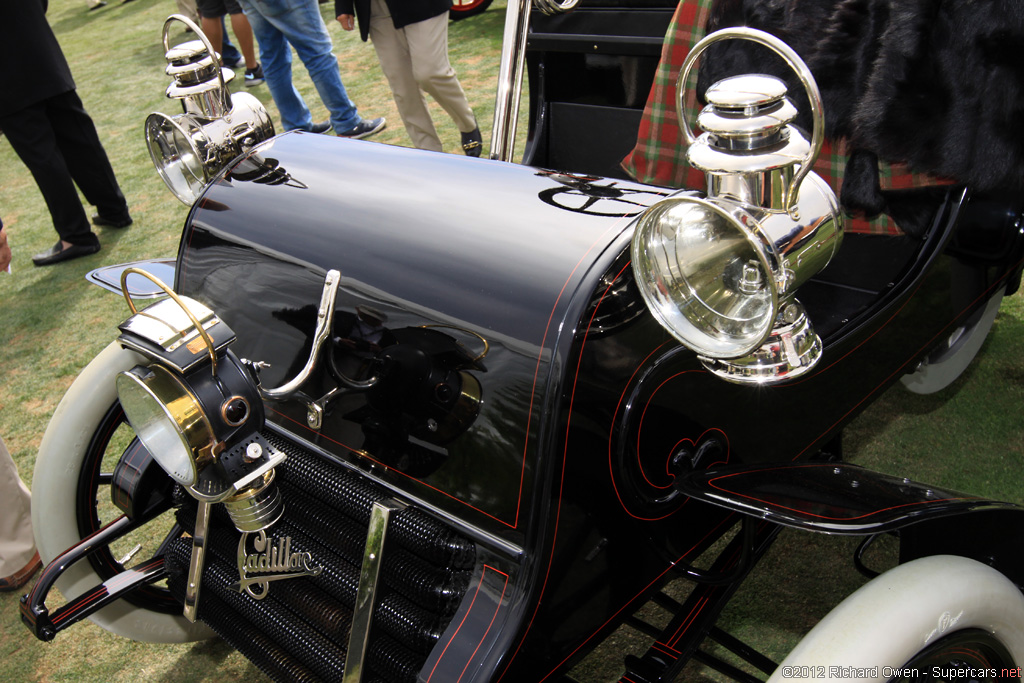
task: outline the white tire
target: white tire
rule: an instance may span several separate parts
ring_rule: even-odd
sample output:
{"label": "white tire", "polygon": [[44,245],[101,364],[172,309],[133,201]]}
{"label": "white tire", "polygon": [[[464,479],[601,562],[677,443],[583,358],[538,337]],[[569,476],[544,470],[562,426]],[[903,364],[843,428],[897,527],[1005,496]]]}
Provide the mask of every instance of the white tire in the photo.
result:
{"label": "white tire", "polygon": [[971,320],[955,330],[946,338],[938,349],[933,350],[915,371],[900,378],[900,382],[913,393],[924,395],[935,393],[944,389],[953,383],[967,368],[979,352],[991,329],[1003,299],[1005,290],[1001,290],[992,296],[985,305]]}
{"label": "white tire", "polygon": [[[942,642],[951,642],[958,634],[1001,645],[1011,659],[1010,669],[1024,663],[1024,597],[1016,586],[1000,572],[976,561],[956,556],[932,556],[908,562],[880,575],[849,596],[818,623],[787,657],[769,679],[769,683],[822,680],[854,682],[885,681],[909,677],[897,672],[922,652]],[[939,680],[930,671],[919,671],[920,678]],[[989,678],[1006,678],[998,674]]]}
{"label": "white tire", "polygon": [[[144,361],[139,354],[123,349],[115,341],[105,348],[82,372],[62,399],[49,424],[42,440],[32,482],[32,519],[36,543],[44,563],[48,563],[64,551],[81,540],[78,519],[79,482],[84,460],[99,426],[117,401],[115,378],[118,373]],[[214,633],[202,623],[192,624],[179,614],[168,614],[139,607],[121,600],[94,614],[90,619],[111,633],[137,640],[162,643],[180,643],[214,637]],[[56,584],[65,597],[74,598],[103,581],[86,558],[67,569]]]}

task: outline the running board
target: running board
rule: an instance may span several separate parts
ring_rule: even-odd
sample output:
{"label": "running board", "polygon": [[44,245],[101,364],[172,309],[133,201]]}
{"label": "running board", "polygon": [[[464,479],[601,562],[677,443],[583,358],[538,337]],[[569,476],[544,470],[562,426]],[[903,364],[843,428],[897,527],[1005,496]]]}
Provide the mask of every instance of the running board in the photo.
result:
{"label": "running board", "polygon": [[867,535],[893,531],[920,521],[984,510],[1022,509],[1016,505],[973,496],[888,475],[847,463],[786,462],[699,471],[677,478],[676,488],[687,496],[783,526],[830,534]]}

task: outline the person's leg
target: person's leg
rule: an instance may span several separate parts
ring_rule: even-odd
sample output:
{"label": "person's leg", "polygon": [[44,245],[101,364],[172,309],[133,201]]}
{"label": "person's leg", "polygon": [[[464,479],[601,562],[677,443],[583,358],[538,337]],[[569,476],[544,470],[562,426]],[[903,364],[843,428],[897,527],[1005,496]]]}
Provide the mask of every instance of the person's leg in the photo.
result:
{"label": "person's leg", "polygon": [[225,65],[237,68],[242,63],[244,63],[244,57],[233,44],[224,24],[224,17],[221,17],[223,38],[222,43],[222,51],[221,49],[222,60]]}
{"label": "person's leg", "polygon": [[406,26],[404,29],[410,52],[414,75],[420,87],[434,98],[451,117],[461,133],[467,133],[476,129],[477,125],[476,119],[456,74],[449,61],[448,54],[448,13]]}
{"label": "person's leg", "polygon": [[130,219],[126,201],[117,181],[114,171],[97,132],[93,121],[86,111],[75,91],[70,91],[49,100],[49,115],[59,148],[72,178],[90,204],[94,205],[101,217],[116,221]]}
{"label": "person's leg", "polygon": [[222,51],[223,32],[222,15],[216,16],[209,16],[204,13],[201,18],[201,28],[211,44],[214,50],[220,55]]}
{"label": "person's leg", "polygon": [[223,0],[223,5],[226,12],[230,17],[233,31],[245,60],[247,70],[253,70],[258,66],[253,43],[253,32],[237,0]]}
{"label": "person's leg", "polygon": [[58,147],[56,137],[49,120],[45,101],[26,108],[16,113],[0,117],[0,125],[15,151],[31,172],[48,207],[56,230],[62,241],[68,244],[84,246],[97,246],[100,242],[92,231],[65,160]]}
{"label": "person's leg", "polygon": [[257,8],[257,2],[245,2],[242,7],[259,46],[261,61],[267,85],[279,110],[284,130],[309,130],[312,126],[312,118],[309,109],[292,82],[292,64],[290,47],[283,34]]}
{"label": "person's leg", "polygon": [[403,30],[396,30],[384,0],[372,0],[371,11],[370,37],[383,71],[388,81],[396,105],[410,139],[416,148],[441,152],[443,147],[429,113],[425,99],[413,72],[413,63]]}
{"label": "person's leg", "polygon": [[240,12],[231,14],[230,17],[233,31],[245,60],[246,69],[255,69],[258,64],[254,49],[253,34],[251,27],[244,14]]}
{"label": "person's leg", "polygon": [[34,557],[35,545],[31,524],[30,505],[31,500],[29,491],[20,478],[15,464],[1,438],[0,440],[0,497],[3,501],[3,514],[0,514],[0,577],[8,577],[24,569]]}
{"label": "person's leg", "polygon": [[179,14],[185,16],[193,22],[198,24],[200,20],[195,0],[176,0],[177,9]]}
{"label": "person's leg", "polygon": [[349,98],[340,76],[337,60],[334,54],[331,40],[319,11],[316,0],[294,0],[290,4],[291,10],[269,18],[295,49],[306,68],[324,104],[329,109],[331,124],[337,134],[348,130],[360,123],[361,119],[355,106]]}

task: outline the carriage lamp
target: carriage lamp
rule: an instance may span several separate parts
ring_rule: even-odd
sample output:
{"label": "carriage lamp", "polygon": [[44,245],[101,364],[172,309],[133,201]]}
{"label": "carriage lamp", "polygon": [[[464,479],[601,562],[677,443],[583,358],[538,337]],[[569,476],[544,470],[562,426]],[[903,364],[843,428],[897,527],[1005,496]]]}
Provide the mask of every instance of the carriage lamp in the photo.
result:
{"label": "carriage lamp", "polygon": [[686,155],[690,164],[706,173],[708,194],[681,193],[656,203],[637,219],[632,244],[632,264],[639,289],[654,317],[678,340],[698,354],[706,368],[725,379],[740,383],[766,383],[796,377],[810,370],[820,358],[822,344],[795,293],[799,286],[827,265],[842,243],[841,216],[833,190],[810,169],[822,146],[823,130],[820,95],[808,68],[790,48],[770,34],[743,27],[714,32],[695,46],[684,63],[679,80],[680,93],[697,56],[713,43],[734,37],[760,43],[780,54],[798,74],[811,102],[815,130],[810,141],[792,124],[797,111],[787,97],[786,83],[772,76],[757,74],[723,79],[706,90],[706,106],[696,119],[704,133],[695,139],[682,112],[682,94],[679,101],[679,118],[689,145]]}
{"label": "carriage lamp", "polygon": [[[158,112],[150,114],[145,123],[146,144],[158,173],[175,196],[190,206],[198,197],[206,183],[233,159],[274,135],[273,123],[266,109],[258,99],[246,93],[231,94],[228,85],[235,76],[232,70],[221,66],[219,56],[198,26],[183,15],[171,15],[164,24],[162,37],[167,65],[166,72],[173,79],[166,91],[167,97],[181,101],[183,112],[172,117]],[[169,43],[169,28],[176,21],[187,25],[198,38],[171,47]]]}

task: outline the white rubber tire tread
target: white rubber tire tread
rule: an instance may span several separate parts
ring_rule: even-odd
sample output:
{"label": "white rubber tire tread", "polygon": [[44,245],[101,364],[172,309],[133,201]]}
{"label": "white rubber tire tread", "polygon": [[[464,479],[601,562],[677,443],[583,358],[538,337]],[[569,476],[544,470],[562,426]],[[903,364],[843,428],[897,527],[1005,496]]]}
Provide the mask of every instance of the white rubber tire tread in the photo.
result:
{"label": "white rubber tire tread", "polygon": [[[944,636],[965,629],[982,629],[993,635],[1006,647],[1018,666],[1024,661],[1024,597],[1012,582],[995,569],[973,560],[956,556],[939,555],[918,559],[896,567],[875,578],[845,599],[808,633],[771,676],[769,683],[820,680],[819,672],[830,681],[887,681],[885,667],[900,668],[927,646]],[[836,666],[869,669],[877,667],[877,676],[832,675]]]}
{"label": "white rubber tire tread", "polygon": [[[32,521],[37,547],[45,564],[81,540],[77,528],[75,505],[78,482],[84,456],[96,427],[116,399],[115,378],[118,373],[145,361],[142,357],[113,342],[97,355],[76,379],[59,404],[44,434],[37,459],[32,482]],[[215,637],[214,632],[200,622],[192,624],[182,616],[159,613],[136,607],[124,601],[112,604],[90,617],[98,625],[115,634],[136,640],[160,643],[183,643]],[[102,582],[85,559],[73,565],[58,581],[57,586],[63,595],[73,598]]]}

